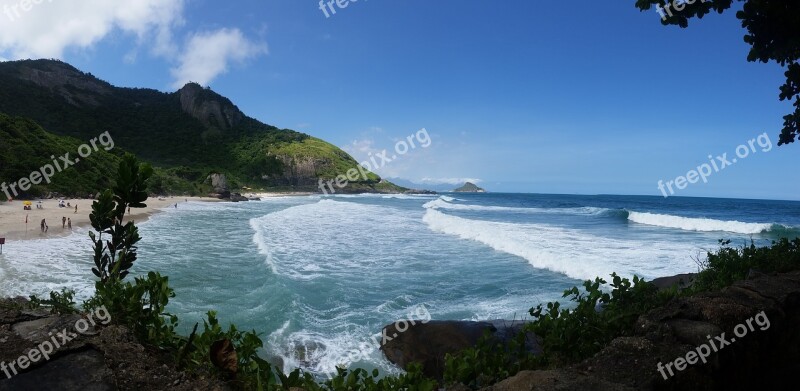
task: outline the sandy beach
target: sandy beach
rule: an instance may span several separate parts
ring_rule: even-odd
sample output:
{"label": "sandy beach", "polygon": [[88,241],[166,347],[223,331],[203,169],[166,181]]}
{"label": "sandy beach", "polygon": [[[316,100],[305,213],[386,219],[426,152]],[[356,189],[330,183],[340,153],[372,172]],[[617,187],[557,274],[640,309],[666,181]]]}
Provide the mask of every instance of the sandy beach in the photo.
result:
{"label": "sandy beach", "polygon": [[[59,208],[57,199],[49,199],[40,201],[44,209],[36,209],[37,201],[33,201],[32,210],[23,210],[23,201],[0,202],[0,238],[4,238],[8,241],[13,240],[21,240],[42,239],[65,236],[71,232],[66,226],[62,229],[62,217],[70,218],[73,228],[90,226],[89,216],[93,200],[87,199],[63,199],[70,204],[70,208]],[[146,202],[147,208],[133,208],[130,215],[126,214],[125,218],[133,220],[140,223],[148,220],[150,216],[164,208],[182,204],[188,201],[213,202],[229,202],[229,201],[208,197],[177,197],[149,198]],[[303,196],[311,193],[259,193],[254,195],[261,198],[284,196]],[[49,227],[46,233],[41,232],[40,225],[43,218]],[[75,205],[79,206],[76,214]],[[28,223],[26,228],[25,222],[27,217]]]}
{"label": "sandy beach", "polygon": [[[90,223],[89,216],[93,200],[87,199],[63,199],[70,204],[70,208],[60,208],[58,199],[49,199],[40,201],[43,209],[36,209],[37,201],[33,201],[32,210],[23,210],[23,201],[4,202],[0,204],[0,238],[6,238],[6,240],[21,240],[40,239],[64,236],[70,234],[70,230],[66,226],[62,229],[62,217],[71,219],[72,227],[88,227]],[[126,219],[132,219],[137,222],[144,222],[154,213],[163,208],[183,203],[187,201],[196,201],[219,202],[220,200],[212,198],[196,197],[177,197],[173,198],[151,198],[146,201],[147,208],[133,208],[130,215],[125,214]],[[43,218],[49,227],[46,233],[42,232],[40,226]],[[77,214],[74,205],[78,205]],[[26,231],[26,215],[28,222]]]}

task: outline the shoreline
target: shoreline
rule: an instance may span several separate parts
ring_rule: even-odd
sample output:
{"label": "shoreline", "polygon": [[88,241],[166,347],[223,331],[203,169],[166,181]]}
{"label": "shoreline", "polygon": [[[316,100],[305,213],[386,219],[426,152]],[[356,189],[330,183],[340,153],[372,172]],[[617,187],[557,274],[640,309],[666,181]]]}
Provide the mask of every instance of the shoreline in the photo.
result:
{"label": "shoreline", "polygon": [[[57,199],[49,199],[33,201],[32,210],[23,210],[23,201],[18,200],[0,203],[0,238],[4,238],[8,241],[21,241],[58,238],[70,235],[73,231],[66,227],[62,228],[62,216],[71,219],[73,228],[91,228],[89,217],[93,200],[89,199],[70,199],[64,198],[64,202],[70,203],[71,207],[59,208]],[[188,202],[233,202],[229,200],[207,197],[196,197],[173,196],[169,197],[158,197],[148,198],[146,208],[132,208],[130,215],[126,214],[125,221],[131,220],[141,223],[149,220],[152,216],[166,208]],[[285,193],[249,193],[257,197],[262,198],[293,196],[306,196],[314,193],[283,192]],[[49,227],[46,233],[41,232],[40,224],[43,218]],[[36,205],[40,201],[44,209],[37,209]],[[76,214],[74,209],[75,205],[79,206]],[[25,224],[26,216],[28,220],[27,229]]]}

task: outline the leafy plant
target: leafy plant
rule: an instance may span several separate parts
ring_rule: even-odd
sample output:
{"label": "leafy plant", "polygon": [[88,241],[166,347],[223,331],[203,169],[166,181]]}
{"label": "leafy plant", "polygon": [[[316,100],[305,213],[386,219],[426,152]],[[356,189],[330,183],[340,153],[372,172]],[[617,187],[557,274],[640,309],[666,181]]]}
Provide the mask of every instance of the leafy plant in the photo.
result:
{"label": "leafy plant", "polygon": [[475,347],[464,350],[454,355],[446,354],[445,361],[444,381],[449,384],[460,383],[474,389],[480,389],[512,376],[522,370],[534,367],[536,358],[526,349],[528,333],[524,331],[520,332],[510,343],[506,345],[495,339],[487,331]]}
{"label": "leafy plant", "polygon": [[636,320],[645,312],[662,304],[677,295],[677,291],[667,291],[659,292],[655,286],[634,275],[633,282],[612,273],[611,292],[605,292],[600,288],[607,282],[599,277],[592,281],[585,281],[583,285],[585,292],[581,292],[576,286],[565,291],[563,296],[576,304],[573,308],[562,308],[560,302],[552,302],[532,308],[530,313],[534,320],[528,328],[541,338],[541,346],[546,353],[539,358],[542,364],[549,365],[573,362],[590,356],[602,349],[606,344],[616,337],[631,334]]}
{"label": "leafy plant", "polygon": [[406,373],[394,377],[390,376],[379,379],[379,372],[376,368],[371,374],[363,369],[356,369],[349,371],[345,369],[339,368],[338,373],[334,378],[326,382],[320,387],[314,389],[314,385],[307,382],[303,385],[309,390],[344,391],[392,391],[396,390],[419,391],[432,391],[436,389],[437,385],[435,381],[424,376],[421,365],[416,364],[411,364]]}
{"label": "leafy plant", "polygon": [[720,241],[721,248],[715,253],[709,252],[700,272],[695,276],[692,288],[692,292],[710,291],[728,286],[739,280],[745,279],[751,270],[756,270],[767,273],[772,272],[784,272],[800,269],[800,237],[792,240],[782,238],[777,241],[773,241],[771,246],[756,247],[754,242],[737,248],[730,247],[730,240]]}
{"label": "leafy plant", "polygon": [[79,312],[76,308],[74,299],[75,291],[63,287],[60,292],[52,291],[49,293],[50,299],[40,299],[34,295],[30,296],[29,306],[32,308],[38,308],[44,306],[49,307],[52,314],[73,314]]}
{"label": "leafy plant", "polygon": [[[203,331],[199,334],[192,333],[182,350],[185,350],[189,368],[217,374],[223,377],[233,375],[244,389],[256,389],[259,385],[264,386],[276,383],[270,364],[258,356],[258,350],[263,347],[263,342],[255,331],[247,332],[240,332],[235,325],[229,325],[227,331],[220,325],[215,311],[209,311],[203,323]],[[214,353],[223,341],[228,341],[227,344],[233,348],[236,353],[228,355],[235,359],[236,365],[226,368],[214,363]],[[231,375],[230,369],[235,366],[236,370]]]}

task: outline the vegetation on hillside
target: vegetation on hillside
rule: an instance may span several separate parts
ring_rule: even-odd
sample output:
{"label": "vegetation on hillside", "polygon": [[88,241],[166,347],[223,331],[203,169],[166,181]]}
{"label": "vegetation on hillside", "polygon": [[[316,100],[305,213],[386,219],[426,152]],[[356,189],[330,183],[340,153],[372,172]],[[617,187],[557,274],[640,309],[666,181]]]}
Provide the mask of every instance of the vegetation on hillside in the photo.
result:
{"label": "vegetation on hillside", "polygon": [[[0,181],[9,184],[18,182],[22,178],[29,178],[31,173],[48,164],[54,167],[53,160],[63,164],[59,158],[69,152],[69,159],[77,158],[79,146],[89,141],[61,136],[57,136],[47,132],[32,120],[16,117],[11,117],[0,113]],[[53,191],[65,194],[79,194],[86,196],[111,185],[111,168],[115,167],[119,160],[119,151],[112,149],[109,152],[100,147],[99,150],[72,166],[53,176],[50,185],[45,182],[33,186],[27,191],[22,191],[17,187],[20,196],[33,195],[40,195],[48,191]],[[0,199],[5,200],[5,194],[0,194]]]}
{"label": "vegetation on hillside", "polygon": [[[108,130],[119,149],[133,154],[156,167],[156,178],[151,185],[152,193],[203,194],[209,190],[203,183],[210,173],[223,173],[234,188],[317,190],[316,178],[305,178],[301,181],[296,180],[292,167],[286,166],[285,161],[303,162],[314,159],[318,177],[330,180],[354,167],[358,163],[341,149],[305,134],[264,124],[243,114],[230,100],[194,83],[175,93],[163,93],[152,89],[119,88],[57,60],[26,60],[0,63],[0,113],[31,119],[55,135],[86,141]],[[29,172],[39,166],[23,166],[24,157],[9,149],[3,161],[21,163],[16,165]],[[74,195],[85,189],[60,187],[58,191]],[[371,172],[365,184],[372,185],[381,179]],[[233,118],[217,118],[215,107]],[[0,166],[0,178],[9,176],[4,166]],[[359,189],[373,192],[374,186]],[[281,155],[288,155],[289,159],[281,159]],[[104,187],[99,183],[96,192]],[[190,97],[182,101],[182,94]],[[406,190],[395,186],[397,191]]]}
{"label": "vegetation on hillside", "polygon": [[[80,146],[89,143],[90,139],[81,140],[68,136],[59,136],[46,131],[32,120],[19,117],[13,117],[0,113],[0,183],[16,183],[23,178],[30,178],[31,174],[48,164],[55,167],[53,159],[64,169],[56,170],[49,184],[44,180],[23,192],[17,185],[17,197],[8,189],[12,198],[28,198],[44,196],[52,192],[65,196],[75,196],[84,197],[98,193],[103,189],[113,185],[111,168],[117,165],[125,151],[116,146],[107,151],[101,146],[88,157],[80,158],[77,152]],[[191,195],[208,194],[211,188],[202,183],[207,174],[191,168],[181,167],[174,167],[166,169],[157,168],[150,182],[150,189],[153,194],[186,194]],[[82,161],[65,168],[60,158],[68,153],[71,160],[78,158]],[[6,194],[0,194],[0,200],[5,201]]]}

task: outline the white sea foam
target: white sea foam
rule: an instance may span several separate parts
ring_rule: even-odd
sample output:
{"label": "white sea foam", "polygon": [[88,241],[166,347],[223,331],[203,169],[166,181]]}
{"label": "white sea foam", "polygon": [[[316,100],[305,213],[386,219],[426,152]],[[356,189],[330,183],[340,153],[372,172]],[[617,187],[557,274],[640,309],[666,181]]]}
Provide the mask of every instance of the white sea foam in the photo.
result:
{"label": "white sea foam", "polygon": [[591,207],[569,208],[556,208],[514,207],[494,206],[452,203],[457,200],[446,196],[442,196],[437,199],[424,204],[423,207],[429,209],[461,210],[466,211],[494,211],[539,214],[562,214],[585,215],[596,215],[610,211],[611,209]]}
{"label": "white sea foam", "polygon": [[592,279],[597,276],[605,276],[615,271],[620,274],[629,276],[634,274],[648,278],[680,273],[695,269],[696,265],[690,257],[702,250],[694,246],[681,244],[670,241],[651,241],[646,243],[639,241],[604,238],[575,229],[568,229],[539,224],[519,224],[468,219],[449,215],[434,209],[428,209],[423,220],[432,230],[485,244],[496,250],[524,258],[534,267],[558,272],[577,279]]}
{"label": "white sea foam", "polygon": [[[91,243],[87,235],[87,230],[75,227],[73,234],[65,237],[22,241],[9,241],[4,247],[3,255],[0,255],[0,297],[28,296],[32,294],[46,297],[50,291],[66,288],[75,290],[78,300],[88,299],[94,292],[94,276],[90,270],[94,265],[92,260]],[[30,235],[34,236],[39,235],[38,230],[31,230]],[[59,229],[53,226],[52,230]]]}
{"label": "white sea foam", "polygon": [[717,231],[744,234],[756,234],[768,231],[772,228],[773,224],[749,223],[737,221],[726,221],[703,218],[692,218],[661,214],[638,212],[629,211],[628,219],[632,222],[654,226],[679,229],[688,231],[711,232]]}

